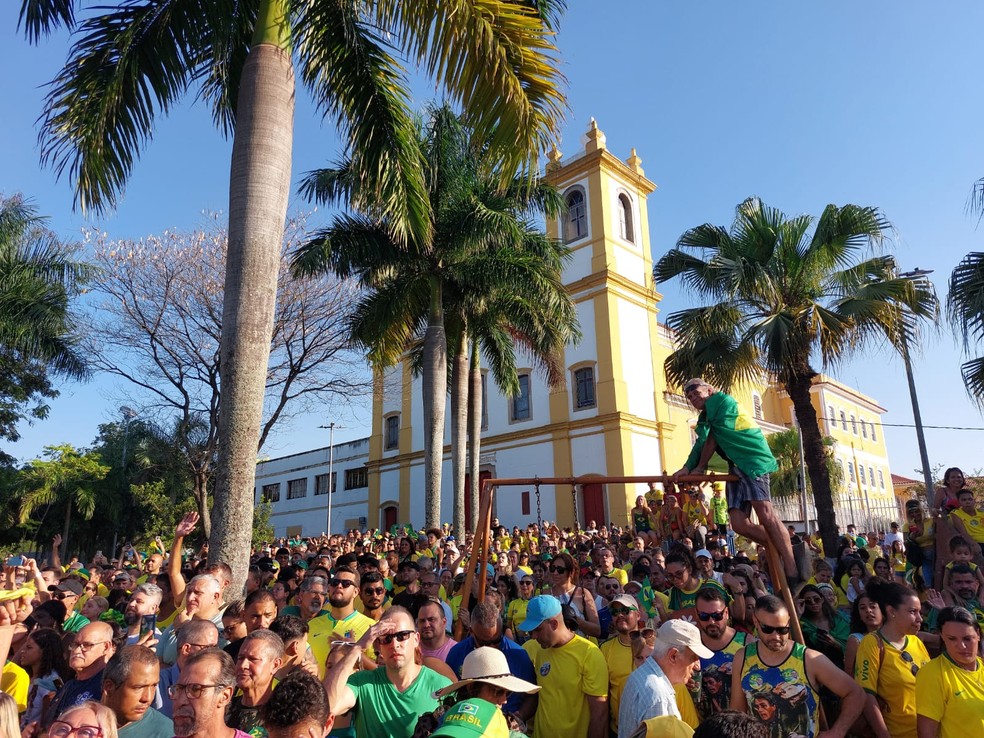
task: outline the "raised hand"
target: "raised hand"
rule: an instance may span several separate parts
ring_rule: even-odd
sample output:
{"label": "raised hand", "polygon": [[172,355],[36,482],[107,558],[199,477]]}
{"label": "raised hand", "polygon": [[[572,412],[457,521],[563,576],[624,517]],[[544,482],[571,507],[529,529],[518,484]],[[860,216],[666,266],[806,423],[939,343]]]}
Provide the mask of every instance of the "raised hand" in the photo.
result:
{"label": "raised hand", "polygon": [[198,513],[193,511],[186,514],[179,523],[176,528],[175,536],[179,538],[183,538],[194,532],[199,519]]}

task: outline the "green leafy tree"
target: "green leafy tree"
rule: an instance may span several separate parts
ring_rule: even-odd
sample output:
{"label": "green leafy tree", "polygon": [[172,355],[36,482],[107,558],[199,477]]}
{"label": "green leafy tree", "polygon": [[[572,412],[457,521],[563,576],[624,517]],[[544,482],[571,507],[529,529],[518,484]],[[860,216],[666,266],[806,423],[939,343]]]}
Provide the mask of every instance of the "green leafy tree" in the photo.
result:
{"label": "green leafy tree", "polygon": [[[956,334],[962,337],[964,351],[970,353],[972,345],[980,342],[984,337],[984,252],[971,252],[964,257],[951,274],[948,287],[947,300],[947,314]],[[978,356],[969,359],[961,365],[961,372],[968,393],[979,406],[984,406],[984,357]]]}
{"label": "green leafy tree", "polygon": [[803,437],[804,453],[817,508],[818,525],[827,551],[836,550],[836,526],[831,484],[822,435],[810,392],[817,365],[831,366],[874,342],[885,341],[901,351],[905,337],[912,345],[917,320],[938,320],[938,303],[931,283],[924,276],[902,277],[893,256],[873,249],[881,244],[890,225],[876,208],[828,205],[818,220],[806,215],[789,218],[753,197],[739,204],[731,231],[708,223],[689,230],[654,266],[654,279],[661,283],[680,276],[686,289],[707,304],[672,313],[666,323],[676,332],[680,346],[666,361],[667,378],[680,385],[690,376],[703,376],[724,390],[755,378],[764,369],[777,379],[790,396]]}
{"label": "green leafy tree", "polygon": [[[339,216],[298,251],[294,267],[302,274],[334,273],[343,277],[357,277],[365,293],[352,318],[352,337],[367,350],[371,364],[381,370],[409,357],[420,370],[423,399],[425,472],[425,526],[439,528],[449,346],[444,315],[450,315],[456,346],[467,352],[469,319],[487,330],[480,335],[494,352],[497,372],[516,387],[513,343],[554,340],[553,349],[571,334],[563,329],[576,324],[573,305],[561,283],[561,265],[568,252],[563,246],[545,237],[530,217],[536,212],[558,212],[560,200],[555,189],[536,180],[514,180],[505,190],[486,146],[476,146],[474,132],[447,105],[434,109],[418,132],[418,144],[429,189],[432,237],[425,241],[413,239],[402,245],[391,222],[372,210]],[[317,171],[307,180],[306,189],[318,200],[358,207],[353,169],[348,161],[336,168]],[[464,528],[463,475],[455,496],[455,525]],[[458,416],[452,429],[456,440],[464,437],[465,427]],[[463,470],[463,445],[457,444],[455,470]],[[466,406],[465,394],[458,394],[458,407]],[[511,325],[505,318],[507,308],[512,308]],[[483,317],[494,310],[496,319]],[[461,376],[467,380],[467,362]]]}
{"label": "green leafy tree", "polygon": [[97,492],[99,488],[98,482],[106,477],[111,468],[102,463],[99,454],[94,452],[80,452],[68,444],[45,446],[43,454],[45,458],[33,460],[24,470],[21,477],[22,497],[19,522],[24,523],[41,508],[59,504],[65,508],[62,539],[65,552],[69,551],[69,537],[73,513],[77,511],[85,521],[92,519],[99,503]]}
{"label": "green leafy tree", "polygon": [[86,360],[78,348],[75,321],[70,309],[71,302],[93,270],[88,265],[74,259],[74,248],[60,243],[33,206],[20,195],[0,197],[0,437],[15,442],[19,437],[17,423],[23,420],[44,419],[49,411],[46,401],[59,395],[51,380],[53,374],[81,380],[89,375]]}
{"label": "green leafy tree", "polygon": [[[780,498],[792,497],[800,492],[801,461],[799,432],[795,427],[779,432],[770,434],[765,438],[777,461],[778,470],[770,475],[770,489],[773,495]],[[836,500],[844,484],[844,474],[834,455],[836,440],[829,436],[823,436],[823,443],[827,469],[833,496]],[[807,474],[805,481],[807,492],[812,492],[810,476]]]}
{"label": "green leafy tree", "polygon": [[113,206],[161,113],[170,110],[192,87],[211,106],[216,125],[233,136],[229,206],[229,250],[225,276],[221,361],[223,394],[211,554],[233,565],[233,590],[244,586],[251,530],[252,500],[281,243],[290,187],[295,65],[318,110],[337,124],[358,176],[357,198],[389,218],[394,235],[404,241],[430,239],[430,215],[399,54],[422,67],[449,93],[510,172],[521,162],[533,163],[552,135],[564,104],[551,30],[564,4],[559,0],[373,0],[208,0],[192,3],[129,0],[108,5],[80,0],[21,0],[21,25],[34,42],[60,25],[73,30],[73,45],[64,67],[51,84],[42,126],[42,157],[60,172],[69,171],[81,207],[101,209]]}

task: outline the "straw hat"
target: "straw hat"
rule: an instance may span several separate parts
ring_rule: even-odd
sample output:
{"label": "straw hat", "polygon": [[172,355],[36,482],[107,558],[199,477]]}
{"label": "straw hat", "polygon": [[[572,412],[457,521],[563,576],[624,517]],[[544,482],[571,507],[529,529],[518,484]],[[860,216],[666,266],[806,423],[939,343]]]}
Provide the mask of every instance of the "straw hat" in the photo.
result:
{"label": "straw hat", "polygon": [[460,689],[465,685],[476,682],[482,682],[503,688],[511,692],[532,693],[539,691],[541,687],[514,676],[510,672],[510,668],[505,656],[500,650],[489,647],[480,647],[468,654],[464,660],[462,667],[462,679],[438,691],[436,694],[443,697]]}

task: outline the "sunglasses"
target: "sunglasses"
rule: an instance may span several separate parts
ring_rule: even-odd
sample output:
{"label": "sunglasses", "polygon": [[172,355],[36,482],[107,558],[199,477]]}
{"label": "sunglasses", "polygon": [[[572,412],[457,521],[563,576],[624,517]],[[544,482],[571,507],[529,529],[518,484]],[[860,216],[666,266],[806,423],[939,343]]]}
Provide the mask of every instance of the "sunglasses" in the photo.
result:
{"label": "sunglasses", "polygon": [[656,631],[651,628],[647,628],[640,630],[629,632],[630,639],[635,640],[641,638],[645,639],[648,642],[653,642],[656,637]]}
{"label": "sunglasses", "polygon": [[562,574],[566,574],[569,570],[565,567],[560,567],[550,566],[547,570],[551,573]]}
{"label": "sunglasses", "polygon": [[355,581],[344,579],[334,578],[329,581],[329,586],[336,587],[340,587],[344,589],[351,587],[355,587],[356,585]]}
{"label": "sunglasses", "polygon": [[705,622],[712,620],[716,622],[720,622],[724,617],[724,610],[711,613],[698,612],[698,617],[700,621]]}
{"label": "sunglasses", "polygon": [[384,594],[386,590],[382,588],[369,588],[363,589],[363,594],[373,595],[377,595]]}
{"label": "sunglasses", "polygon": [[637,610],[632,608],[624,607],[610,607],[610,612],[613,617],[617,617],[631,613],[637,612]]}
{"label": "sunglasses", "polygon": [[791,629],[789,625],[777,627],[759,623],[757,628],[764,634],[772,634],[777,633],[784,636],[789,634]]}
{"label": "sunglasses", "polygon": [[914,676],[918,674],[919,670],[919,666],[914,663],[913,656],[908,652],[902,650],[901,655],[902,660],[910,665],[911,672]]}
{"label": "sunglasses", "polygon": [[382,645],[391,645],[395,639],[397,641],[402,643],[408,640],[417,631],[411,630],[405,630],[394,633],[379,636],[377,640]]}

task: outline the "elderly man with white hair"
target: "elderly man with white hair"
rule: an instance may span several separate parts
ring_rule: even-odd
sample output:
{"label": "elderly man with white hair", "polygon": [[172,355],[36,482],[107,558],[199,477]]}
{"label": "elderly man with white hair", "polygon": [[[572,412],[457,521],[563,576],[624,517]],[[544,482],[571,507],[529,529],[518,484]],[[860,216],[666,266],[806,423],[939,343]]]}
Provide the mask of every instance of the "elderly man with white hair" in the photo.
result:
{"label": "elderly man with white hair", "polygon": [[[173,664],[177,657],[176,633],[182,625],[192,619],[209,620],[215,624],[221,635],[223,629],[222,618],[223,603],[222,598],[222,583],[212,574],[203,574],[195,577],[189,582],[185,591],[184,608],[176,617],[172,625],[163,632],[157,646],[157,653],[163,664],[168,665]],[[222,649],[227,645],[227,641],[220,638],[218,646]]]}
{"label": "elderly man with white hair", "polygon": [[681,620],[668,620],[658,630],[652,653],[627,679],[621,697],[618,724],[618,738],[630,738],[642,721],[664,715],[681,717],[677,705],[674,685],[686,683],[700,666],[700,658],[710,658],[714,654],[703,645],[699,629],[691,623]]}

